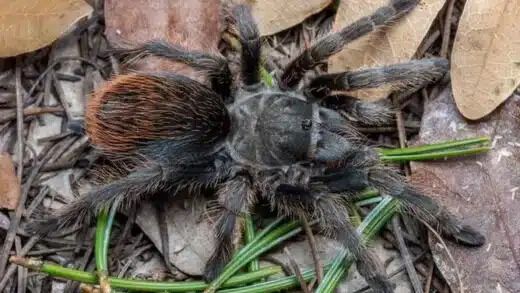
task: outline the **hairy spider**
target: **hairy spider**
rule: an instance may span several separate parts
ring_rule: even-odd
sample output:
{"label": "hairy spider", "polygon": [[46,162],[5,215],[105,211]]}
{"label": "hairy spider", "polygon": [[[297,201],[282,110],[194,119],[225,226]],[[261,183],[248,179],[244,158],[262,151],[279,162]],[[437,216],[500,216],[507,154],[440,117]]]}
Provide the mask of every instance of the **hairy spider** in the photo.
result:
{"label": "hairy spider", "polygon": [[172,73],[135,73],[117,76],[91,97],[87,108],[86,129],[93,145],[110,157],[134,160],[133,168],[126,176],[103,185],[87,193],[38,225],[38,231],[43,234],[92,218],[103,208],[122,201],[125,205],[138,203],[146,196],[166,191],[172,193],[185,188],[213,187],[217,189],[218,202],[222,209],[216,224],[217,246],[206,267],[205,279],[214,279],[232,255],[234,234],[240,229],[239,218],[249,212],[257,200],[266,199],[282,216],[314,218],[327,235],[345,245],[356,258],[358,270],[376,292],[393,292],[384,268],[371,251],[360,242],[360,237],[350,222],[345,202],[353,199],[357,191],[371,187],[400,200],[409,212],[439,228],[443,234],[463,244],[474,246],[483,245],[484,237],[470,227],[464,225],[436,202],[405,182],[398,174],[382,165],[374,148],[366,145],[357,133],[353,121],[371,125],[389,121],[391,112],[384,103],[367,103],[335,92],[376,87],[384,84],[417,89],[443,76],[448,68],[448,61],[439,58],[425,59],[390,66],[316,76],[300,90],[296,90],[305,73],[341,49],[345,44],[394,21],[415,7],[418,0],[392,0],[389,4],[337,32],[324,36],[289,63],[280,75],[275,88],[267,88],[262,85],[259,75],[261,44],[258,30],[247,6],[236,6],[232,11],[233,22],[242,45],[240,85],[235,87],[226,59],[218,55],[192,51],[158,41],[149,42],[137,48],[120,52],[128,59],[154,55],[185,63],[208,74],[211,86],[206,86],[190,78]]}

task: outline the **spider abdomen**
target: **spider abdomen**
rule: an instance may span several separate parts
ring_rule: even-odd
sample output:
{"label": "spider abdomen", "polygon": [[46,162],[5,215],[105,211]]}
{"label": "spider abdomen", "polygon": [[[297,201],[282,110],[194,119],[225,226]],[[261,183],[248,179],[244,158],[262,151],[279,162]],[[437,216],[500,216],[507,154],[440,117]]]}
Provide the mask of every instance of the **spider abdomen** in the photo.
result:
{"label": "spider abdomen", "polygon": [[117,76],[100,90],[93,94],[88,104],[86,114],[86,130],[94,146],[109,154],[118,154],[131,152],[156,141],[170,140],[187,143],[193,143],[210,145],[226,136],[229,130],[230,122],[228,113],[220,97],[210,89],[201,85],[186,77],[172,74],[132,74]]}

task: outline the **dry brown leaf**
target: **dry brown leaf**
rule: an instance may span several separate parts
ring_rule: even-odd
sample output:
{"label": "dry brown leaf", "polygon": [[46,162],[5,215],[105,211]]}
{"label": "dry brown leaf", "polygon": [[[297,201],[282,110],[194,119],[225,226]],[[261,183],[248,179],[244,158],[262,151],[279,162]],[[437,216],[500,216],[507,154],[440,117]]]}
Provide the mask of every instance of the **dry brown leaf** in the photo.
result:
{"label": "dry brown leaf", "polygon": [[[329,71],[338,72],[371,66],[392,64],[409,60],[413,57],[439,11],[443,6],[446,0],[422,0],[418,6],[409,14],[394,24],[379,31],[372,33],[346,45],[342,51],[329,59]],[[371,13],[380,7],[388,4],[389,0],[374,0],[370,1],[360,0],[341,1],[338,10],[333,30],[338,30]],[[358,97],[372,100],[386,97],[389,93],[389,89],[380,90],[360,91],[352,94]]]}
{"label": "dry brown leaf", "polygon": [[75,23],[82,18],[92,13],[92,9],[87,3],[82,0],[0,0],[0,35],[0,57],[5,57],[14,56],[41,48],[53,42],[64,33]]}
{"label": "dry brown leaf", "polygon": [[0,155],[0,208],[15,209],[18,203],[20,195],[20,184],[18,180],[13,162],[10,155],[5,153]]}
{"label": "dry brown leaf", "polygon": [[[218,43],[221,37],[220,12],[220,0],[212,0],[208,1],[196,0],[105,0],[105,9],[106,35],[108,40],[113,47],[126,47],[144,43],[148,41],[160,39],[193,50],[218,52]],[[144,71],[159,71],[163,70],[174,71],[179,74],[187,75],[200,81],[204,79],[192,69],[182,64],[168,61],[163,58],[156,58],[150,57],[135,65],[137,70]]]}
{"label": "dry brown leaf", "polygon": [[468,0],[461,17],[452,55],[451,77],[454,96],[458,108],[465,117],[471,119],[479,119],[488,114],[509,97],[520,84],[520,22],[520,0],[498,0],[492,1]]}
{"label": "dry brown leaf", "polygon": [[275,0],[232,0],[231,3],[247,3],[252,7],[252,11],[262,36],[271,35],[301,23],[306,18],[321,11],[330,4],[333,0],[307,0],[303,1],[299,0],[286,0],[282,2]]}

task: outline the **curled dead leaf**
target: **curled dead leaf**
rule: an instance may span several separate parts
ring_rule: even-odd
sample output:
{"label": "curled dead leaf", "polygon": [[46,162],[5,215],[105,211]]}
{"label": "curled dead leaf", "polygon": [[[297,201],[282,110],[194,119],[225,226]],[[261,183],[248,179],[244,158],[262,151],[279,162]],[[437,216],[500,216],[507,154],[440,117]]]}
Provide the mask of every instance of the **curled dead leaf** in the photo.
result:
{"label": "curled dead leaf", "polygon": [[478,119],[487,115],[507,99],[520,84],[520,22],[520,2],[516,0],[500,0],[492,1],[468,0],[460,20],[452,55],[451,77],[454,96],[458,108],[465,117],[471,119]]}
{"label": "curled dead leaf", "polygon": [[[413,57],[439,11],[444,6],[445,0],[422,0],[414,10],[394,24],[379,31],[372,33],[346,45],[343,50],[329,59],[329,72],[338,72],[366,67],[391,64],[408,61]],[[389,0],[374,0],[370,1],[356,0],[342,1],[338,9],[334,26],[334,30],[338,30],[369,14],[378,8],[388,4]],[[358,91],[350,94],[361,98],[374,100],[388,96],[391,88],[381,88],[383,89]]]}
{"label": "curled dead leaf", "polygon": [[0,208],[5,208],[13,210],[16,208],[20,197],[20,184],[16,175],[15,168],[12,160],[10,155],[6,154],[0,154]]}
{"label": "curled dead leaf", "polygon": [[92,13],[92,9],[87,3],[82,0],[18,0],[14,1],[6,0],[0,0],[0,35],[0,57],[5,57],[14,56],[41,48],[53,42],[64,33],[71,28],[72,25],[82,18]]}
{"label": "curled dead leaf", "polygon": [[260,32],[262,36],[271,35],[296,25],[300,23],[308,17],[319,12],[332,3],[332,0],[308,0],[304,1],[298,0],[287,0],[282,3],[280,1],[272,0],[231,0],[230,2],[234,4],[241,3],[246,3],[250,5]]}

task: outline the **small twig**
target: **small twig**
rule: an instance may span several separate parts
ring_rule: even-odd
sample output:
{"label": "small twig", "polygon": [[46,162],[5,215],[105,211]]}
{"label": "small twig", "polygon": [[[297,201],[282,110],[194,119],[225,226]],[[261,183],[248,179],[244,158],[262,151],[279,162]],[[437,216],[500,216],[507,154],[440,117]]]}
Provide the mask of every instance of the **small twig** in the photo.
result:
{"label": "small twig", "polygon": [[36,197],[34,197],[29,206],[24,212],[23,216],[27,218],[29,218],[34,211],[41,202],[49,192],[49,187],[47,186],[43,186],[40,190]]}
{"label": "small twig", "polygon": [[455,2],[455,0],[450,0],[447,7],[446,11],[444,28],[441,46],[440,55],[441,57],[446,58],[447,58],[450,39],[451,29],[451,19],[453,14],[453,10]]}
{"label": "small twig", "polygon": [[432,33],[431,33],[429,37],[425,40],[421,46],[417,51],[416,56],[419,58],[423,57],[424,55],[428,50],[437,40],[440,36],[441,34],[439,30],[436,30]]}
{"label": "small twig", "polygon": [[4,243],[0,257],[0,276],[4,274],[8,259],[10,250],[11,250],[16,234],[18,230],[19,223],[24,212],[25,208],[25,202],[26,200],[33,181],[35,180],[38,174],[41,167],[52,157],[52,153],[48,152],[41,160],[32,170],[27,180],[23,186],[17,208],[16,209],[14,217],[13,217],[5,238]]}
{"label": "small twig", "polygon": [[118,278],[123,278],[126,272],[130,266],[133,262],[135,258],[147,250],[153,247],[153,244],[147,244],[149,245],[145,245],[137,249],[127,258],[128,260],[118,274]]}
{"label": "small twig", "polygon": [[72,246],[68,246],[70,247],[52,248],[50,248],[37,250],[31,251],[26,254],[26,256],[30,257],[39,256],[45,255],[52,254],[59,252],[73,251],[76,248]]}
{"label": "small twig", "polygon": [[446,244],[442,238],[437,231],[426,222],[421,219],[419,219],[430,231],[440,243],[442,245],[446,252],[449,259],[452,263],[459,283],[460,293],[464,293],[464,289],[461,275],[456,262],[454,258],[448,248]]}
{"label": "small twig", "polygon": [[295,261],[287,247],[286,248],[285,246],[284,251],[287,256],[292,268],[294,274],[297,278],[300,284],[301,290],[305,293],[310,293],[310,290],[309,290],[296,261]]}
{"label": "small twig", "polygon": [[57,99],[63,108],[63,111],[64,109],[66,115],[67,121],[72,121],[73,119],[72,115],[69,110],[67,106],[67,103],[65,99],[65,95],[66,95],[62,86],[60,82],[56,77],[57,76],[53,73],[52,73],[48,76],[50,76],[52,84],[53,85],[56,92],[56,95]]}
{"label": "small twig", "polygon": [[[442,278],[440,279],[436,277],[434,274],[432,281],[432,287],[438,292],[444,292],[448,293],[452,291],[447,291],[446,288],[447,284],[445,282]],[[428,276],[427,268],[422,265],[423,264],[418,263],[417,265],[416,263],[416,268],[417,272],[423,276],[425,278],[429,277]]]}
{"label": "small twig", "polygon": [[433,259],[430,259],[430,263],[428,268],[428,272],[426,282],[424,287],[424,291],[425,293],[429,293],[430,291],[431,286],[433,277],[433,274],[435,266]]}
{"label": "small twig", "polygon": [[[406,146],[406,133],[404,120],[402,114],[400,107],[398,107],[397,102],[397,96],[393,95],[392,99],[396,108],[397,109],[395,113],[396,119],[396,123],[398,132],[399,142],[401,148],[405,148]],[[408,164],[405,164],[404,166],[405,176],[409,176],[411,172]]]}
{"label": "small twig", "polygon": [[135,208],[131,208],[129,212],[128,211],[127,219],[123,228],[122,232],[121,232],[117,241],[116,244],[112,250],[112,256],[116,259],[120,258],[118,256],[120,253],[122,249],[121,247],[124,243],[130,233],[132,228],[134,224],[137,211],[138,210],[134,207]]}
{"label": "small twig", "polygon": [[[42,107],[32,107],[23,109],[22,116],[22,120],[27,116],[31,116],[49,113],[61,113],[65,110],[60,106],[44,106]],[[18,115],[16,110],[16,112],[12,112],[8,111],[4,116],[0,118],[0,123],[3,123],[17,119]]]}
{"label": "small twig", "polygon": [[[0,283],[0,292],[3,292],[4,289],[12,275],[16,272],[17,266],[16,264],[10,264],[5,274],[1,280]],[[31,237],[23,247],[19,253],[18,252],[18,256],[22,257],[26,255],[35,244],[37,243],[38,239],[35,237]]]}
{"label": "small twig", "polygon": [[[16,64],[15,74],[16,82],[16,91],[17,113],[17,132],[18,154],[18,162],[17,171],[18,181],[20,184],[20,189],[22,189],[22,184],[21,186],[23,171],[24,138],[23,131],[23,101],[21,83],[21,57],[16,57]],[[4,242],[0,256],[0,276],[3,276],[5,271],[10,251],[14,242],[21,216],[23,212],[27,194],[20,190],[21,194],[13,217],[11,217],[11,223],[6,236]]]}
{"label": "small twig", "polygon": [[[79,264],[78,267],[79,270],[84,270],[86,267],[90,258],[91,258],[92,252],[93,250],[91,245],[85,252],[85,253],[81,259]],[[72,281],[68,281],[66,287],[65,291],[66,293],[71,292],[75,292],[77,287],[77,283]]]}
{"label": "small twig", "polygon": [[[26,293],[27,285],[27,268],[24,268],[18,267],[18,275],[17,292],[20,293]],[[17,253],[21,253],[22,247],[21,240],[19,236],[18,235],[15,239],[15,249]]]}
{"label": "small twig", "polygon": [[32,96],[37,86],[54,67],[59,64],[66,61],[81,61],[86,63],[92,66],[102,73],[103,75],[103,68],[97,64],[86,58],[75,56],[63,56],[65,57],[56,58],[40,75],[36,80],[30,89],[27,94],[27,96]]}
{"label": "small twig", "polygon": [[[21,57],[17,57],[16,60],[15,78],[16,80],[16,94],[17,132],[18,154],[18,166],[17,171],[18,181],[21,182],[23,173],[24,149],[24,129],[23,102],[23,98],[21,80]],[[4,268],[0,268],[0,274],[1,276]]]}
{"label": "small twig", "polygon": [[422,293],[422,285],[418,275],[413,264],[412,258],[409,251],[402,234],[402,230],[399,221],[399,217],[397,214],[392,220],[393,231],[398,244],[399,250],[404,262],[409,278],[415,293]]}
{"label": "small twig", "polygon": [[[389,274],[388,275],[388,276],[390,279],[396,276],[405,270],[406,270],[406,268],[404,264],[403,264]],[[427,254],[425,253],[427,252],[423,251],[421,253],[414,257],[413,256],[412,262],[415,263],[419,261],[421,259]],[[359,289],[352,293],[361,293],[371,289],[370,286],[366,286]]]}
{"label": "small twig", "polygon": [[323,278],[323,267],[320,258],[319,258],[317,249],[316,240],[313,233],[311,228],[306,218],[302,216],[302,222],[305,233],[306,233],[310,248],[311,248],[311,252],[315,268],[317,280],[317,283],[320,284]]}

